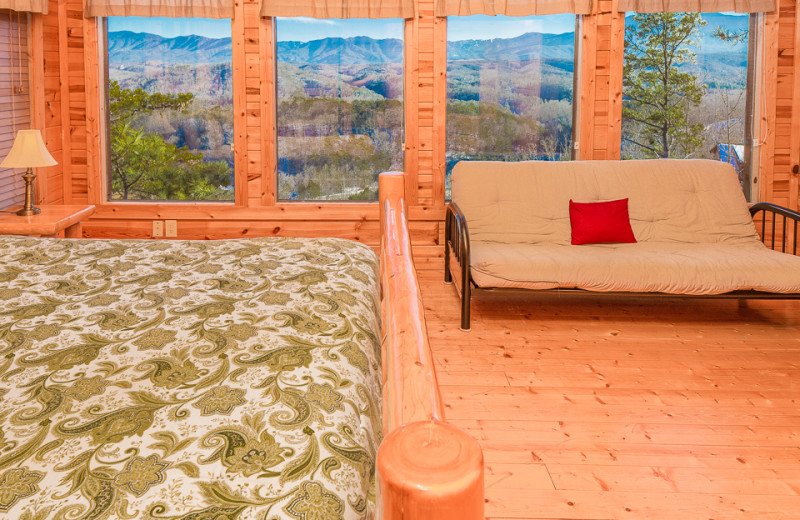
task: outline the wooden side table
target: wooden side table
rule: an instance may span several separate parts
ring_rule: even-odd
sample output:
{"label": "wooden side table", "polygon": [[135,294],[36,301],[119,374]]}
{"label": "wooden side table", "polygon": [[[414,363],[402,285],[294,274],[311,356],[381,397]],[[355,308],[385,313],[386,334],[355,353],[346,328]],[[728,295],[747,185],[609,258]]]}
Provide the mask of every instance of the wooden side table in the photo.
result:
{"label": "wooden side table", "polygon": [[[14,213],[0,213],[0,234],[52,237],[56,237],[63,230],[66,238],[82,238],[82,228],[81,221],[94,213],[95,205],[41,205],[41,214],[30,216],[19,216]],[[6,211],[16,211],[19,207],[6,208]]]}

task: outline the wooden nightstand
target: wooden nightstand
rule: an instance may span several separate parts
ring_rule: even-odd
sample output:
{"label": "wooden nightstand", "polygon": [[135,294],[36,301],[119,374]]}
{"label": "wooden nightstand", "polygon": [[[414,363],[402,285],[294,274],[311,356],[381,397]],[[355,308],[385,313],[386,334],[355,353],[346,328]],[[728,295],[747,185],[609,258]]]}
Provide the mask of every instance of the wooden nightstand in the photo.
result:
{"label": "wooden nightstand", "polygon": [[[14,213],[0,213],[0,234],[20,235],[50,237],[56,237],[63,230],[66,238],[82,238],[82,228],[81,221],[94,213],[95,205],[40,205],[41,213],[33,216],[19,216]],[[18,207],[6,208],[6,211],[17,211]]]}

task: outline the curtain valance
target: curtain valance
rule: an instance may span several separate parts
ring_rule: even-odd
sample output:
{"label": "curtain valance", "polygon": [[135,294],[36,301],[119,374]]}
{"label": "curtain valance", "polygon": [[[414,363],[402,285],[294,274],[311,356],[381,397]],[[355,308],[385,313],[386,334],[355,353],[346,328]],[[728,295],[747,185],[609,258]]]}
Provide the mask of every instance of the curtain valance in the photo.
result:
{"label": "curtain valance", "polygon": [[0,0],[0,9],[8,9],[16,11],[37,13],[48,14],[48,0]]}
{"label": "curtain valance", "polygon": [[301,16],[317,18],[413,18],[415,14],[413,0],[263,0],[261,11],[261,16],[297,17]]}
{"label": "curtain valance", "polygon": [[89,0],[85,0],[85,15],[91,17],[126,16],[161,17],[191,17],[220,19],[225,18],[233,18],[234,10],[234,0]]}
{"label": "curtain valance", "polygon": [[741,13],[756,12],[770,12],[776,10],[776,0],[771,0],[619,0],[619,11],[635,11],[644,13],[665,12],[737,12]]}
{"label": "curtain valance", "polygon": [[523,16],[557,14],[561,13],[590,14],[592,10],[592,0],[436,0],[435,15],[441,17],[448,16],[481,14],[490,15]]}

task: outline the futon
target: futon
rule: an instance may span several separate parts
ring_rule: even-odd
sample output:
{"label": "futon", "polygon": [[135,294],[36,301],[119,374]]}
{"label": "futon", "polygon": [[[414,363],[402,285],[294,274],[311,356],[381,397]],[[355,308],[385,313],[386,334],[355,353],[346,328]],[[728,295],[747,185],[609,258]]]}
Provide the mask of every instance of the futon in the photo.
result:
{"label": "futon", "polygon": [[[462,298],[462,328],[469,329],[469,301],[473,291],[507,289],[564,292],[579,290],[596,293],[678,295],[683,296],[800,297],[800,257],[767,249],[757,231],[734,169],[729,164],[708,160],[657,159],[621,161],[594,161],[458,162],[452,172],[452,201],[447,210],[445,238],[445,281],[458,280]],[[593,217],[580,219],[575,206],[597,208],[623,204],[626,211],[607,216],[608,223]],[[579,232],[597,229],[623,238],[608,239],[601,237],[584,242]],[[800,214],[778,208],[787,219],[794,220],[795,234]],[[752,210],[761,210],[766,206],[757,204]]]}

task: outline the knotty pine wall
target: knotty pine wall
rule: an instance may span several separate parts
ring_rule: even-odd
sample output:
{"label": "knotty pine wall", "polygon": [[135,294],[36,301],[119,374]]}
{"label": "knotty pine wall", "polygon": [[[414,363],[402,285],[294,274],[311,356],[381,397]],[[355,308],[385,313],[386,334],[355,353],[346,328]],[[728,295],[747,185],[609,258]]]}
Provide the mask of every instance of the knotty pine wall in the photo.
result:
{"label": "knotty pine wall", "polygon": [[[93,203],[99,210],[83,227],[86,237],[150,237],[153,219],[177,219],[179,238],[201,239],[252,236],[335,236],[358,240],[376,247],[379,242],[377,203],[279,203],[275,201],[274,112],[274,53],[272,21],[258,17],[259,0],[237,0],[233,31],[233,67],[235,94],[236,205],[106,203],[101,169],[103,112],[100,61],[102,52],[96,20],[83,18],[83,0],[51,0],[49,14],[32,16],[32,70],[34,90],[34,117],[59,165],[48,169],[42,197],[46,203]],[[433,0],[417,0],[417,18],[406,22],[405,91],[406,131],[405,165],[412,240],[418,268],[442,268],[443,245],[446,70],[446,20],[433,17]],[[760,153],[763,167],[759,175],[760,198],[797,209],[800,184],[791,167],[800,163],[800,61],[794,57],[800,45],[800,19],[796,0],[778,0],[779,11],[766,15],[762,115],[765,126]],[[579,107],[578,159],[619,159],[620,151],[624,16],[616,11],[617,0],[595,0],[594,14],[583,18],[581,28],[580,91],[576,96]]]}

